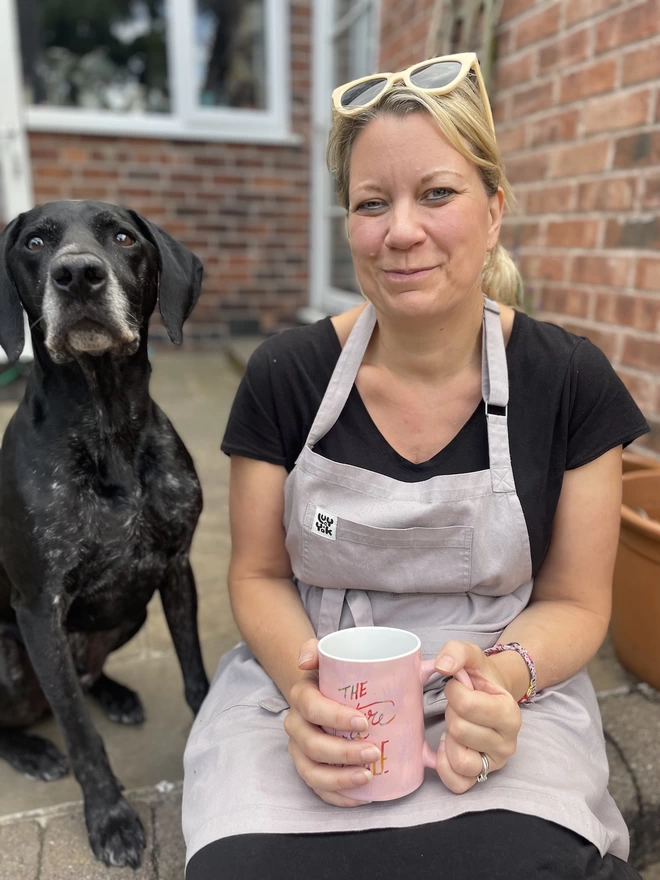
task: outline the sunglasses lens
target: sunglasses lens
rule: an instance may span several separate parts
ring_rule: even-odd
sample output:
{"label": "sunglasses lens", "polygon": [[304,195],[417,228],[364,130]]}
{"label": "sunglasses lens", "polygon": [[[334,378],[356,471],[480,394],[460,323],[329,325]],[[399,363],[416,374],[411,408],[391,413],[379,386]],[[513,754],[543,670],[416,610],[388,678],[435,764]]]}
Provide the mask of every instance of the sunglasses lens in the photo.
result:
{"label": "sunglasses lens", "polygon": [[461,62],[456,61],[441,61],[416,70],[410,75],[410,81],[416,86],[420,88],[431,89],[439,89],[449,84],[456,79],[462,68]]}
{"label": "sunglasses lens", "polygon": [[376,78],[360,83],[344,92],[341,97],[341,105],[345,108],[351,108],[363,106],[380,94],[387,82],[385,78]]}

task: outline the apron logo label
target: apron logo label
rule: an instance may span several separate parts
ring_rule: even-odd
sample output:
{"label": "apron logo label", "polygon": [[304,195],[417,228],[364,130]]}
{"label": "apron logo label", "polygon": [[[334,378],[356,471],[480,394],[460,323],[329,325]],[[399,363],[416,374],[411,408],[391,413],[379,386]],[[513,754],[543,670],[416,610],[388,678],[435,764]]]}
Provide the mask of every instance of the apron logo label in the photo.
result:
{"label": "apron logo label", "polygon": [[313,532],[329,540],[336,540],[337,517],[317,507],[314,518],[312,529]]}

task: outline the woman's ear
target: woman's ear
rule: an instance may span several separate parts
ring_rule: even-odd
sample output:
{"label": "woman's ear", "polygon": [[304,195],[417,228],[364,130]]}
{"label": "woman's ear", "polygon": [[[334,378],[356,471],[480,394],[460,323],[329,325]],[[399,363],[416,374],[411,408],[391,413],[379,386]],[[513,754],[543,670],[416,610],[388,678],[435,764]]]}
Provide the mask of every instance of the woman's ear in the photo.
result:
{"label": "woman's ear", "polygon": [[489,205],[488,251],[492,250],[497,244],[504,211],[505,195],[502,187],[498,187],[497,193],[490,198]]}

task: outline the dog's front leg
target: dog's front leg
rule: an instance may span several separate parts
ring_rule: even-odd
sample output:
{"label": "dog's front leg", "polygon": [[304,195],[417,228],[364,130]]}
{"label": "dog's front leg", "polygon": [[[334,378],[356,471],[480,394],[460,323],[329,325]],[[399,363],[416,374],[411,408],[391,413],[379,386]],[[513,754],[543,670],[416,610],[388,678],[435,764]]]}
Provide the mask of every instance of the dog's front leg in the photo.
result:
{"label": "dog's front leg", "polygon": [[62,610],[44,598],[37,604],[16,604],[17,619],[25,645],[43,691],[62,731],[73,770],[83,792],[86,822],[91,847],[96,857],[107,865],[138,867],[145,844],[144,830],[137,814],[122,795],[120,785],[114,776],[101,738],[95,729],[86,707],[65,633]]}
{"label": "dog's front leg", "polygon": [[186,701],[194,713],[197,713],[209,689],[208,681],[203,664],[197,624],[197,595],[194,577],[188,558],[176,558],[170,565],[160,589],[164,612],[183,674]]}

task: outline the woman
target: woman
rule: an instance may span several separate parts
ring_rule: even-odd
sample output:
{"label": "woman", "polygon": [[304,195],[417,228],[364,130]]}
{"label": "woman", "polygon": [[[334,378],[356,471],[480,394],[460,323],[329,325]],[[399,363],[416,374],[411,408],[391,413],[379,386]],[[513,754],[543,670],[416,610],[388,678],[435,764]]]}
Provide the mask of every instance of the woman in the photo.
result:
{"label": "woman", "polygon": [[[222,448],[232,456],[230,502],[232,541],[229,587],[234,615],[245,642],[224,658],[192,732],[185,759],[184,824],[189,858],[187,878],[336,877],[363,872],[375,877],[503,877],[639,877],[627,864],[628,831],[606,788],[608,769],[597,703],[585,669],[607,631],[620,506],[621,448],[648,430],[643,418],[603,355],[587,341],[513,310],[520,278],[498,239],[507,187],[476,56],[465,55],[427,61],[404,73],[375,75],[337,89],[329,152],[357,276],[367,304],[337,317],[269,339],[252,357],[234,404]],[[321,729],[365,730],[365,717],[320,696],[315,639],[338,628],[372,624],[400,626],[421,636],[424,657],[435,657],[440,676],[425,691],[426,734],[440,744],[437,767],[417,792],[397,802],[365,804],[342,793],[371,779],[364,742],[330,736]],[[334,541],[313,532],[318,512],[336,517]],[[474,692],[450,676],[461,668],[472,677]]]}

